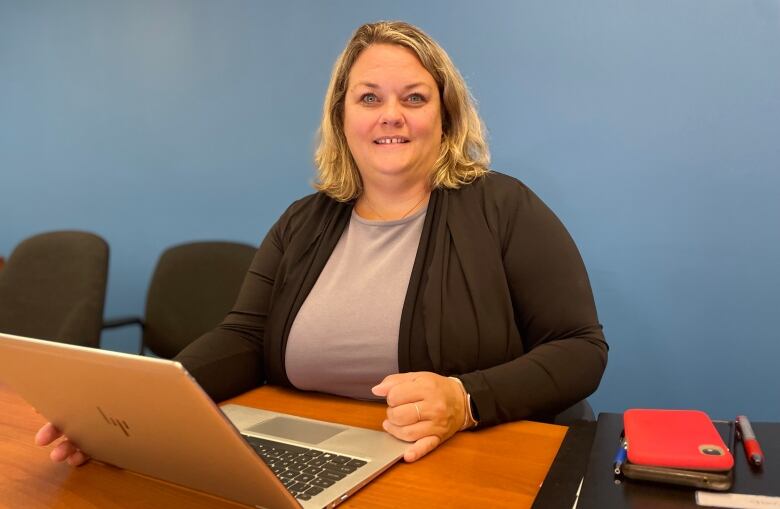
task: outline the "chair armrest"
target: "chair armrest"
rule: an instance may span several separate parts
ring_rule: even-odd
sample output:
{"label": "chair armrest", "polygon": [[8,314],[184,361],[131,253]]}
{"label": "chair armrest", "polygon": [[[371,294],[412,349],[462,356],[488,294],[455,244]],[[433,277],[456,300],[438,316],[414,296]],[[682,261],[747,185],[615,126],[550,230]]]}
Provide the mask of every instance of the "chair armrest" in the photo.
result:
{"label": "chair armrest", "polygon": [[[134,316],[126,316],[124,317],[120,317],[104,320],[102,326],[102,330],[111,329],[132,325],[138,325],[143,333],[145,326],[145,322],[140,317]],[[139,343],[138,355],[143,355],[144,350],[143,335],[142,333]]]}
{"label": "chair armrest", "polygon": [[566,409],[554,417],[553,424],[556,424],[570,426],[575,422],[580,420],[587,421],[595,421],[595,415],[593,410],[587,399],[584,399]]}
{"label": "chair armrest", "polygon": [[137,325],[141,327],[142,330],[145,326],[145,322],[139,317],[135,316],[126,316],[124,317],[120,317],[104,320],[102,325],[102,329],[109,329],[121,327],[131,325]]}

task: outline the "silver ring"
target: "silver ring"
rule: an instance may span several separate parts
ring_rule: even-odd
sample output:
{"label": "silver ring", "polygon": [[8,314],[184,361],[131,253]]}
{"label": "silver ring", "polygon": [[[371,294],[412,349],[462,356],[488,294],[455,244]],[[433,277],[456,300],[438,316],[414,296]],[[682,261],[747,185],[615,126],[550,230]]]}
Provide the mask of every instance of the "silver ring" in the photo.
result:
{"label": "silver ring", "polygon": [[414,406],[416,410],[418,418],[418,421],[416,422],[420,422],[422,420],[421,415],[421,413],[419,407],[417,403],[414,403]]}

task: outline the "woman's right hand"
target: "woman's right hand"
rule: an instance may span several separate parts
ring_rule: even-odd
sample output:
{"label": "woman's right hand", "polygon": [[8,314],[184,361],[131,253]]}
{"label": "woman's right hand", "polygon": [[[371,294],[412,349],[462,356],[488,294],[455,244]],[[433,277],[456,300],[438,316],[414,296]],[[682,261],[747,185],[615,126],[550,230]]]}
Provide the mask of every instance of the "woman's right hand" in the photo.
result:
{"label": "woman's right hand", "polygon": [[[83,452],[72,442],[66,438],[58,443],[50,453],[50,457],[52,461],[57,462],[67,461],[67,463],[73,466],[79,466],[89,461],[90,457]],[[59,438],[65,436],[52,423],[46,423],[37,433],[35,437],[35,444],[39,446],[47,446]]]}

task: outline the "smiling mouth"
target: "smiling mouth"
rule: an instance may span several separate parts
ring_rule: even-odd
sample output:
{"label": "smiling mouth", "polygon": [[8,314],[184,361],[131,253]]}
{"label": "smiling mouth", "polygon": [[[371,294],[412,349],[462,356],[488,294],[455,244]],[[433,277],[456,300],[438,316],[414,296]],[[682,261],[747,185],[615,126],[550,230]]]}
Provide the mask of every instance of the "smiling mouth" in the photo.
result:
{"label": "smiling mouth", "polygon": [[375,140],[374,141],[375,144],[381,144],[385,145],[400,144],[408,143],[410,141],[404,137],[383,137]]}

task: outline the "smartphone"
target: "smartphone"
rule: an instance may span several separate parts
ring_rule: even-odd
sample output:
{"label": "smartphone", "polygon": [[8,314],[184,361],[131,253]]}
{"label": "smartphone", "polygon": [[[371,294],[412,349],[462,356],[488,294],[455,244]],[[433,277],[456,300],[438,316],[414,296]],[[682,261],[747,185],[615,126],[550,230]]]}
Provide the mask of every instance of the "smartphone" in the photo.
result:
{"label": "smartphone", "polygon": [[707,414],[697,410],[629,409],[624,414],[624,430],[627,447],[627,460],[621,469],[627,478],[671,483],[715,490],[728,490],[733,483],[733,456]]}
{"label": "smartphone", "polygon": [[629,461],[621,465],[621,472],[627,478],[637,480],[653,481],[718,491],[727,491],[733,486],[733,468],[724,472],[712,471],[703,471],[633,464]]}
{"label": "smartphone", "polygon": [[627,454],[629,462],[640,465],[722,472],[732,468],[734,463],[733,457],[708,415],[698,410],[629,409],[624,414],[624,427],[625,437],[628,444]]}

